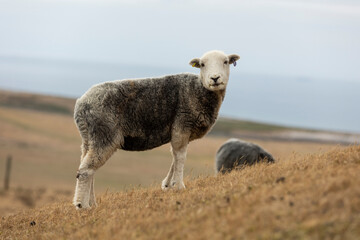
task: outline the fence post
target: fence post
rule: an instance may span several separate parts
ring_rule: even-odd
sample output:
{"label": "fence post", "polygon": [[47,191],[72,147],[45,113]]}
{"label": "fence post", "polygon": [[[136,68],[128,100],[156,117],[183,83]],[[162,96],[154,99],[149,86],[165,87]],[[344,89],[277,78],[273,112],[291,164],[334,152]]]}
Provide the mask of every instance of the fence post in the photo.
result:
{"label": "fence post", "polygon": [[9,155],[7,158],[6,165],[4,186],[5,191],[9,189],[10,174],[11,168],[12,157]]}

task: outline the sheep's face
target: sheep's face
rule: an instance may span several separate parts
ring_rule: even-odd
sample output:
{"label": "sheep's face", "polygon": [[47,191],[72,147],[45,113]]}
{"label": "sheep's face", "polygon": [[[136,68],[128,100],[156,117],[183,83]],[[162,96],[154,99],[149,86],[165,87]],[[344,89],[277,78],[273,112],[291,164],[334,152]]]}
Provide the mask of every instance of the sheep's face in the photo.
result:
{"label": "sheep's face", "polygon": [[240,58],[237,54],[226,55],[220,51],[211,51],[204,54],[200,59],[198,58],[191,60],[189,64],[194,67],[200,68],[200,78],[205,88],[212,91],[225,90],[229,77],[230,69],[230,64],[234,64],[235,67],[236,61]]}

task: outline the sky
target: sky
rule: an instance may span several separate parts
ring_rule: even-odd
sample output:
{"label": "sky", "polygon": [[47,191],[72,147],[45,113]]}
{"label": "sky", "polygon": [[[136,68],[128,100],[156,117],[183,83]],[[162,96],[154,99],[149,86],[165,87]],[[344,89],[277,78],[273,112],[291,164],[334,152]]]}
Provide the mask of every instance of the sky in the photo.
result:
{"label": "sky", "polygon": [[[138,0],[117,1],[113,0],[0,0],[0,63],[0,88],[25,89],[24,84],[34,85],[41,92],[52,91],[40,88],[44,85],[35,85],[35,77],[52,70],[53,66],[37,64],[37,73],[33,74],[35,70],[29,70],[30,64],[23,68],[18,64],[21,59],[32,62],[85,62],[93,66],[97,64],[129,66],[138,74],[127,73],[127,67],[119,77],[147,77],[151,74],[164,74],[182,72],[196,72],[196,69],[189,68],[188,62],[195,57],[199,57],[208,50],[218,49],[230,54],[235,53],[241,57],[236,68],[232,69],[232,75],[245,83],[256,76],[264,80],[258,84],[270,84],[265,87],[279,94],[280,82],[287,78],[296,81],[317,83],[309,86],[311,92],[324,91],[329,83],[336,84],[331,87],[343,91],[341,83],[345,85],[344,91],[354,90],[346,84],[353,83],[356,87],[360,86],[360,2],[348,0],[339,1],[301,0],[255,0],[247,1],[225,0],[221,1],[207,0],[192,1]],[[284,123],[273,116],[253,115],[246,113],[246,118]],[[83,78],[72,82],[79,85],[79,91],[90,87]],[[289,89],[284,88],[282,92],[293,91],[294,97],[302,98],[302,93],[288,85]],[[323,100],[324,104],[331,102],[332,90],[329,90]],[[26,76],[26,80],[14,77],[16,69]],[[339,122],[338,128],[335,123],[329,127],[333,129],[341,129],[347,123]],[[348,117],[360,121],[359,115],[351,115],[354,109],[349,109]],[[314,128],[322,125],[321,120],[314,116]],[[241,83],[233,84],[238,88],[253,90]],[[339,107],[333,110],[336,115],[344,110]],[[311,125],[313,119],[308,119],[303,125]],[[350,95],[356,97],[351,102],[360,100],[352,91]],[[105,81],[114,79],[98,79],[90,81]],[[299,125],[299,122],[289,121],[289,124]],[[69,76],[72,70],[66,69]],[[155,72],[148,69],[160,69]],[[330,109],[328,105],[323,108]],[[347,92],[342,93],[347,96]]]}
{"label": "sky", "polygon": [[233,0],[217,1],[173,1],[159,0],[139,1],[91,0],[41,0],[24,1],[14,0],[0,0],[0,28],[2,35],[0,42],[0,55],[84,60],[175,67],[181,66],[192,58],[199,56],[211,49],[219,49],[229,53],[237,53],[242,57],[241,68],[248,73],[256,73],[289,76],[296,76],[338,80],[360,81],[360,71],[358,67],[360,58],[360,3],[356,1],[323,1],[265,0],[237,1]]}

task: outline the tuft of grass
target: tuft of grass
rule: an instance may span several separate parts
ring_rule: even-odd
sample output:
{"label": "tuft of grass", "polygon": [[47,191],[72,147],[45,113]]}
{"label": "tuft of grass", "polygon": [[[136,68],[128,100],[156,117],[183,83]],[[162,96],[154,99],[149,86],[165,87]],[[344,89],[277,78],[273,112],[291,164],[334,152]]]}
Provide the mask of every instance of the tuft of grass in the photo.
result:
{"label": "tuft of grass", "polygon": [[360,145],[338,148],[329,152],[304,156],[295,155],[272,164],[258,164],[224,175],[199,177],[193,180],[186,179],[185,183],[187,187],[185,191],[161,191],[157,185],[146,188],[135,188],[122,192],[105,193],[98,198],[98,207],[88,210],[76,211],[68,200],[44,207],[25,211],[21,213],[2,218],[0,222],[0,238],[5,239],[116,239],[312,239],[360,239],[360,185],[358,184],[360,168]]}

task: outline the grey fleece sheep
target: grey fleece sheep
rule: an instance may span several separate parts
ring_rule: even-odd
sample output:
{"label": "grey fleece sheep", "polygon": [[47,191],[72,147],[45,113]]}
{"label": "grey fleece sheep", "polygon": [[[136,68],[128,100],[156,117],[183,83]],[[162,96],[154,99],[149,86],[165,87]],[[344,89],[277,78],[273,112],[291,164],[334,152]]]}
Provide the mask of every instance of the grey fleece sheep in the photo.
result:
{"label": "grey fleece sheep", "polygon": [[200,75],[185,73],[155,78],[138,79],[107,82],[95,85],[76,101],[74,118],[82,139],[82,152],[81,161],[77,175],[77,180],[73,204],[78,208],[86,208],[96,205],[94,190],[94,172],[105,163],[117,149],[132,151],[139,151],[148,150],[170,142],[173,159],[170,169],[161,186],[165,190],[170,188],[181,189],[185,188],[183,181],[183,172],[188,142],[203,137],[211,128],[215,122],[222,102],[224,98],[230,70],[230,64],[234,64],[239,58],[238,54],[227,55],[219,51],[212,51],[207,53],[201,58],[192,59],[189,65],[200,68]]}
{"label": "grey fleece sheep", "polygon": [[215,162],[215,168],[216,172],[223,173],[229,172],[233,169],[245,165],[252,165],[261,161],[265,161],[270,163],[275,161],[271,154],[267,152],[259,146],[255,144],[248,142],[242,141],[238,139],[230,139],[221,146],[217,152]]}

